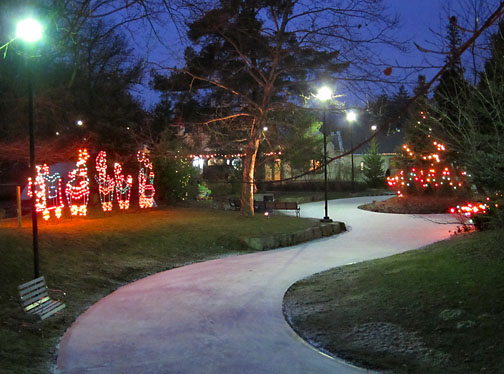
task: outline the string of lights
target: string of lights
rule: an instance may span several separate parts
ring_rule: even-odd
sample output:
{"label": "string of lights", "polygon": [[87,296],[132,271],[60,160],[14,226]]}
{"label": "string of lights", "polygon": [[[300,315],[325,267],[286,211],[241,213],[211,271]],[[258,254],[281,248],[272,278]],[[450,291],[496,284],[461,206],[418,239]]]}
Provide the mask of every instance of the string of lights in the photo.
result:
{"label": "string of lights", "polygon": [[113,207],[114,193],[115,187],[115,183],[114,179],[107,174],[107,156],[105,151],[100,151],[97,156],[96,161],[96,166],[97,174],[95,177],[99,187],[99,195],[102,208],[103,212],[111,211]]}
{"label": "string of lights", "polygon": [[155,175],[153,171],[153,166],[149,158],[144,151],[138,151],[137,155],[137,159],[140,164],[140,168],[138,176],[139,190],[139,204],[140,208],[152,208],[155,204],[154,198],[155,194],[154,179]]}
{"label": "string of lights", "polygon": [[[50,220],[50,212],[54,211],[57,219],[60,219],[62,215],[62,209],[64,206],[62,190],[62,181],[59,173],[49,174],[49,168],[47,164],[43,164],[42,166],[37,165],[36,168],[37,174],[35,180],[35,205],[37,213],[42,212],[42,216],[45,221]],[[32,179],[28,177],[28,196],[33,197],[32,190]]]}
{"label": "string of lights", "polygon": [[65,190],[71,215],[76,216],[78,215],[83,216],[87,216],[87,207],[89,202],[90,188],[90,184],[88,176],[88,171],[86,163],[89,157],[87,149],[80,149],[78,152],[78,160],[76,164],[76,168],[68,173],[69,180],[66,185],[66,189]]}
{"label": "string of lights", "polygon": [[120,163],[115,163],[114,166],[115,186],[117,202],[121,210],[125,210],[129,209],[130,204],[131,188],[132,190],[133,179],[131,175],[124,176],[122,172],[122,167]]}

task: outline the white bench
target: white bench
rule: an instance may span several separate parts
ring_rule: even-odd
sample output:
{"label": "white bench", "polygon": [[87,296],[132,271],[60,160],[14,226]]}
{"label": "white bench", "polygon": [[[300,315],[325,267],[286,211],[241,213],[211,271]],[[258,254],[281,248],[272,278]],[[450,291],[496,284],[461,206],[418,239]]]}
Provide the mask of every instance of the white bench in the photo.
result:
{"label": "white bench", "polygon": [[61,301],[51,299],[48,294],[48,289],[44,277],[42,276],[33,280],[18,286],[20,296],[22,305],[25,312],[38,315],[42,321],[45,319],[59,311],[65,308],[66,305]]}

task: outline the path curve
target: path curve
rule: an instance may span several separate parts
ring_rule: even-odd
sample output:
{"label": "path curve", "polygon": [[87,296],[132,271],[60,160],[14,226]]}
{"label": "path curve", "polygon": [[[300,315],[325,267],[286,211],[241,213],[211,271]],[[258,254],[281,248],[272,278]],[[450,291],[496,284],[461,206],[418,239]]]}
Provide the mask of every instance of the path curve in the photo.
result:
{"label": "path curve", "polygon": [[[358,205],[381,198],[370,197],[329,201],[329,216],[335,220],[344,221],[349,229],[347,233],[287,248],[219,259],[162,272],[122,287],[98,302],[80,316],[65,334],[60,345],[56,372],[61,373],[129,373],[181,373],[235,374],[330,373],[362,373],[366,371],[322,355],[299,338],[287,324],[282,313],[282,297],[292,283],[309,275],[337,266],[395,254],[447,238],[455,226],[438,222],[450,222],[450,217],[443,215],[417,216],[375,213],[357,209]],[[301,207],[302,216],[323,217],[323,203],[308,203]]]}

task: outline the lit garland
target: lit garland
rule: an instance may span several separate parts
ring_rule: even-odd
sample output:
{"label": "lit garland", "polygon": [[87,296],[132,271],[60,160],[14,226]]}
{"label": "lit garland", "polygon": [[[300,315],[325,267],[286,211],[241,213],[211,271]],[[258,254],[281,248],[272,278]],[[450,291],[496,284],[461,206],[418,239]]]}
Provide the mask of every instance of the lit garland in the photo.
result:
{"label": "lit garland", "polygon": [[130,202],[131,189],[133,181],[132,175],[128,175],[125,179],[125,177],[122,173],[122,167],[120,163],[115,163],[114,165],[115,187],[116,193],[116,197],[120,210],[126,210],[129,208]]}
{"label": "lit garland", "polygon": [[66,185],[66,194],[71,215],[74,216],[78,215],[85,216],[87,213],[87,207],[89,200],[90,189],[89,186],[89,180],[87,170],[86,162],[89,157],[88,151],[85,149],[79,151],[78,160],[76,164],[76,169],[75,169],[68,173],[69,180]]}
{"label": "lit garland", "polygon": [[99,193],[102,209],[104,212],[112,210],[113,204],[113,197],[114,193],[115,183],[114,179],[107,174],[107,168],[106,151],[100,151],[97,156],[96,161],[96,168],[98,175],[94,176],[97,182],[99,187]]}
{"label": "lit garland", "polygon": [[[42,212],[43,219],[47,221],[50,217],[50,211],[54,210],[56,218],[60,219],[62,215],[62,209],[64,206],[62,190],[62,181],[59,173],[49,174],[49,166],[45,164],[42,166],[36,166],[37,174],[35,180],[35,200],[36,198],[35,206],[37,212]],[[33,197],[32,190],[32,181],[29,177],[28,196]]]}
{"label": "lit garland", "polygon": [[417,160],[421,164],[427,164],[426,167],[412,167],[409,171],[400,170],[398,174],[394,176],[387,176],[387,182],[388,186],[395,189],[399,197],[404,197],[404,190],[410,187],[420,187],[420,190],[430,188],[436,189],[441,187],[450,188],[455,190],[463,186],[462,178],[468,175],[466,172],[461,172],[460,175],[454,175],[448,166],[438,166],[441,162],[440,152],[446,151],[446,146],[434,140],[433,145],[437,152],[420,155],[417,156],[415,152],[406,144],[402,148],[406,155],[413,159]]}
{"label": "lit garland", "polygon": [[486,214],[488,209],[488,205],[487,204],[479,203],[468,203],[465,205],[457,205],[455,208],[453,207],[449,209],[450,213],[455,214],[461,214],[467,217],[470,217],[475,214]]}
{"label": "lit garland", "polygon": [[[233,159],[245,157],[247,155],[246,153],[226,154],[220,154],[214,153],[212,154],[189,154],[187,157],[191,159],[197,158],[204,159],[209,159],[217,157],[228,159]],[[263,153],[263,155],[269,157],[273,156],[282,155],[282,154],[281,150],[277,152],[271,152]]]}
{"label": "lit garland", "polygon": [[144,151],[138,151],[137,155],[137,159],[140,164],[140,168],[138,177],[139,185],[139,204],[140,208],[150,208],[154,206],[155,188],[153,184],[155,175],[152,169],[153,169],[152,163]]}
{"label": "lit garland", "polygon": [[219,157],[227,159],[232,159],[244,157],[247,155],[245,153],[229,154],[219,154],[213,153],[215,154],[191,154],[186,157],[193,159],[196,158],[205,159],[203,158],[209,159],[217,157]]}

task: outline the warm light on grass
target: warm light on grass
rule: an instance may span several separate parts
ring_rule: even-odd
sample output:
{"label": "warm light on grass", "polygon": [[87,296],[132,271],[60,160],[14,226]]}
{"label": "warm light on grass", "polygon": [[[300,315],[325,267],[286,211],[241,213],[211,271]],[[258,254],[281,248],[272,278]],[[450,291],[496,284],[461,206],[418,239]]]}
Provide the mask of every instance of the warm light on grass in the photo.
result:
{"label": "warm light on grass", "polygon": [[242,241],[242,237],[257,237],[303,230],[314,225],[314,221],[297,217],[257,215],[251,218],[241,217],[239,213],[198,209],[164,209],[136,212],[115,212],[110,216],[105,216],[100,206],[90,207],[89,216],[70,219],[65,217],[58,223],[51,221],[40,226],[40,250],[43,254],[40,269],[50,287],[61,289],[66,292],[65,302],[67,306],[64,314],[37,324],[23,313],[18,301],[17,286],[32,278],[31,254],[31,229],[29,216],[23,217],[23,228],[18,229],[16,218],[0,220],[0,307],[3,322],[0,326],[0,370],[13,373],[46,372],[45,368],[51,361],[56,344],[63,333],[86,308],[122,285],[161,271],[226,255],[251,252]]}

